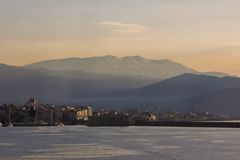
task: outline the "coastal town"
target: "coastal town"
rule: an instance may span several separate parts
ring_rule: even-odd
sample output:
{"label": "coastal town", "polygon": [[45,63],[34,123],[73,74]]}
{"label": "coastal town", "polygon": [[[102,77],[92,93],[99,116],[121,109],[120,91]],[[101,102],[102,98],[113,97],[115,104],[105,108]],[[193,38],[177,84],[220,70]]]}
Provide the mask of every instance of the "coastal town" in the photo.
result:
{"label": "coastal town", "polygon": [[231,117],[225,116],[215,115],[208,113],[186,113],[169,111],[167,112],[154,112],[135,110],[123,110],[125,111],[117,110],[109,110],[99,109],[101,110],[94,109],[90,106],[83,106],[61,105],[63,106],[47,104],[41,105],[38,103],[36,98],[30,98],[25,105],[19,106],[12,104],[4,104],[0,105],[0,125],[3,126],[52,126],[75,125],[100,126],[116,126],[145,125],[170,125],[174,122],[198,122],[213,121],[232,120],[238,119],[238,117]]}

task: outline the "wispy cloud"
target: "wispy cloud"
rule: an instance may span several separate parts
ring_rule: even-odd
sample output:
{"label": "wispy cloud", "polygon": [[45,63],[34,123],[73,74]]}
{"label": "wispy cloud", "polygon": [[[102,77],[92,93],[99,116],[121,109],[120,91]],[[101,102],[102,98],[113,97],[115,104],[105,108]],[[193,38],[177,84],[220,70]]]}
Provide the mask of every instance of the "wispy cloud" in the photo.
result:
{"label": "wispy cloud", "polygon": [[102,21],[104,22],[100,22],[97,24],[102,25],[109,27],[114,31],[121,32],[144,32],[148,29],[145,26],[137,24],[124,23],[117,21]]}

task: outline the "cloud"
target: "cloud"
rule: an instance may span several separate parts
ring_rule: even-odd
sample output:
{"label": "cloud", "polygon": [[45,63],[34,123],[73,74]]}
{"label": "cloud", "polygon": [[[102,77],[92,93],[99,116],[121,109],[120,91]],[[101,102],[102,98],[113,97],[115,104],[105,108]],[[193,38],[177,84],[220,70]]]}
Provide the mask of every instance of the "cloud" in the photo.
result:
{"label": "cloud", "polygon": [[104,22],[100,22],[97,24],[103,25],[109,27],[114,31],[121,32],[131,32],[136,33],[140,32],[144,32],[148,29],[146,27],[142,25],[136,24],[123,23],[118,21],[102,21]]}

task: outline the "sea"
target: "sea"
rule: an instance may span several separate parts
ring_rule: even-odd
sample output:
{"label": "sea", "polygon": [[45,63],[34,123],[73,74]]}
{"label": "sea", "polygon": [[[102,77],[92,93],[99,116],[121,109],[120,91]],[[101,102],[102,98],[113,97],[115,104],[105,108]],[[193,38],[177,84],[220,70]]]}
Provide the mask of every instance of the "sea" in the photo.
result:
{"label": "sea", "polygon": [[220,128],[200,128],[168,127],[97,127],[75,126],[61,126],[57,127],[26,127],[0,128],[0,160],[240,160],[240,129]]}

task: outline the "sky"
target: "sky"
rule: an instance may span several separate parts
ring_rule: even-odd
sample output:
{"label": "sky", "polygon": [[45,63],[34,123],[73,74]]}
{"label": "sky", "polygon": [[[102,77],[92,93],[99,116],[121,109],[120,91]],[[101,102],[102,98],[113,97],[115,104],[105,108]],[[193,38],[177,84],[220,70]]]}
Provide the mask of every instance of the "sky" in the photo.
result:
{"label": "sky", "polygon": [[240,0],[133,0],[10,0],[0,0],[0,63],[19,66],[39,61],[51,59],[57,59],[69,57],[87,57],[107,55],[124,56],[138,55],[152,59],[170,59],[200,71],[219,71],[237,75],[240,75]]}

